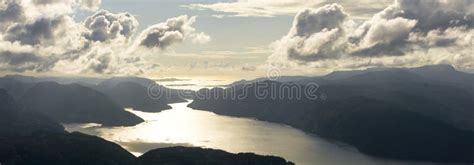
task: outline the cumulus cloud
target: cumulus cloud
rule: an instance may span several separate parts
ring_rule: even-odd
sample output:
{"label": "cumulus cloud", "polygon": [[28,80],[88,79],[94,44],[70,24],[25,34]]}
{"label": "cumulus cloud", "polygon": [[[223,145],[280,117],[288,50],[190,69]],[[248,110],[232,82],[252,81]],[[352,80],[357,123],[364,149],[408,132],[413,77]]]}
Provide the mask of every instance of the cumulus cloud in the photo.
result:
{"label": "cumulus cloud", "polygon": [[53,44],[55,39],[64,34],[67,33],[67,29],[64,28],[66,23],[72,20],[72,18],[65,16],[63,17],[59,17],[50,19],[48,18],[42,18],[30,23],[29,22],[25,23],[16,23],[11,25],[6,29],[4,39],[8,41],[15,42],[19,42],[22,44],[34,45],[41,44],[46,44],[50,45]]}
{"label": "cumulus cloud", "polygon": [[85,27],[89,30],[83,35],[88,39],[94,41],[101,41],[101,42],[114,39],[121,37],[128,38],[132,36],[135,32],[138,26],[138,22],[136,18],[132,15],[128,13],[123,13],[115,14],[105,10],[102,10],[87,18],[84,23]]}
{"label": "cumulus cloud", "polygon": [[288,34],[276,43],[276,52],[269,58],[276,58],[283,60],[314,61],[325,59],[337,58],[341,55],[341,51],[344,50],[344,45],[339,41],[343,37],[345,32],[342,27],[343,22],[348,16],[343,10],[341,6],[337,4],[330,4],[317,9],[306,9],[296,15],[294,20],[293,25]]}
{"label": "cumulus cloud", "polygon": [[162,23],[157,24],[149,27],[142,32],[139,36],[137,40],[137,44],[144,47],[148,48],[152,48],[165,49],[170,46],[176,43],[182,42],[186,39],[189,39],[194,42],[200,43],[204,43],[210,41],[210,37],[203,33],[197,33],[195,29],[192,25],[196,20],[196,16],[190,17],[186,15],[182,15],[182,16],[171,18]]}
{"label": "cumulus cloud", "polygon": [[[97,10],[102,0],[32,0],[24,1],[8,0],[0,2],[0,71],[21,72],[40,72],[55,71],[67,73],[108,74],[141,74],[153,68],[153,64],[143,60],[142,56],[136,56],[130,51],[138,41],[132,41],[138,27],[138,20],[131,13],[113,13],[103,10],[99,11],[88,17],[83,21],[77,21],[73,18],[76,11],[81,10]],[[194,43],[204,43],[209,41],[210,37],[203,33],[199,33],[191,26],[195,21],[195,17],[182,16],[170,19],[164,23],[157,25],[163,32],[165,36],[159,36],[159,45],[163,48],[180,41],[188,39]],[[144,32],[141,34],[149,34]]]}
{"label": "cumulus cloud", "polygon": [[[474,21],[473,14],[469,12],[469,8],[472,8],[473,1],[467,0],[439,1],[437,0],[399,0],[374,16],[369,20],[363,23],[354,33],[350,40],[354,44],[358,47],[354,54],[359,55],[404,55],[403,49],[411,48],[423,43],[414,44],[409,40],[415,36],[419,39],[425,37],[429,34],[433,35],[433,31],[437,31],[438,34],[444,33],[447,29],[459,27],[472,28]],[[439,38],[438,44],[447,44],[450,40]]]}
{"label": "cumulus cloud", "polygon": [[[375,14],[368,20],[358,23],[351,17],[344,19],[336,19],[333,14],[322,15],[320,19],[315,12],[301,11],[296,15],[293,25],[288,34],[273,44],[274,52],[267,60],[273,65],[303,67],[330,67],[329,65],[352,68],[373,65],[397,65],[401,66],[412,65],[421,65],[441,63],[448,63],[464,67],[474,67],[474,61],[468,56],[472,56],[472,50],[474,22],[474,2],[470,0],[456,0],[450,1],[434,0],[397,0],[383,10]],[[330,22],[324,25],[325,17],[329,20],[340,20],[335,26]],[[323,11],[329,9],[330,4],[317,9],[309,9],[315,11]],[[301,15],[309,15],[319,19],[300,19]],[[303,33],[296,33],[298,28],[303,29]],[[338,5],[332,5],[337,7],[342,11],[342,7]],[[298,22],[301,22],[303,26],[298,26]],[[465,60],[470,62],[460,62]]]}
{"label": "cumulus cloud", "polygon": [[411,31],[414,27],[418,21],[406,19],[398,17],[399,18],[388,20],[383,19],[373,23],[372,27],[367,31],[364,37],[360,42],[359,47],[351,53],[352,55],[365,56],[393,55],[404,55],[403,47],[407,44],[407,40]]}

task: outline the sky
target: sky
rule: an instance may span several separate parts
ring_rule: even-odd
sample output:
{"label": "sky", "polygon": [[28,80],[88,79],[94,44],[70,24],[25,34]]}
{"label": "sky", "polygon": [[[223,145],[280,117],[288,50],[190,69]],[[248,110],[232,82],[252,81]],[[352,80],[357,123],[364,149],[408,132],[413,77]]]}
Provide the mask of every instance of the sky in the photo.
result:
{"label": "sky", "polygon": [[225,1],[209,0],[1,0],[0,9],[0,73],[5,74],[99,76],[131,75],[156,78],[163,77],[214,77],[236,79],[259,77],[276,72],[283,75],[320,75],[336,70],[350,70],[374,67],[412,67],[436,64],[450,64],[461,70],[474,71],[473,39],[474,31],[474,0],[293,0],[229,0]]}

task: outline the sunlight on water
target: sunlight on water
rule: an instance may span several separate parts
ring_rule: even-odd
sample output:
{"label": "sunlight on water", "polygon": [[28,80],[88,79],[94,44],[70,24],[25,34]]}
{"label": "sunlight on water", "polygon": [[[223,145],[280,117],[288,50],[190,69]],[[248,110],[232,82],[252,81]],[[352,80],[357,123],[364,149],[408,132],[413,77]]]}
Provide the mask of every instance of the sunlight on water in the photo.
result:
{"label": "sunlight on water", "polygon": [[198,146],[210,148],[222,149],[231,152],[252,152],[265,155],[275,155],[283,157],[298,164],[349,164],[372,165],[386,165],[405,164],[409,162],[388,161],[377,159],[361,154],[349,147],[344,147],[304,133],[296,129],[282,125],[241,118],[222,116],[207,112],[194,110],[187,107],[187,103],[171,104],[172,109],[156,113],[148,113],[132,110],[128,110],[144,119],[146,122],[140,124],[132,127],[104,127],[94,124],[71,124],[65,125],[68,131],[78,131],[99,136],[118,143],[135,155],[139,155],[151,149],[172,146]]}
{"label": "sunlight on water", "polygon": [[196,91],[203,88],[208,88],[221,87],[225,85],[231,84],[235,80],[225,79],[202,79],[182,78],[178,79],[172,78],[166,78],[162,79],[158,79],[155,81],[159,84],[169,88],[175,89],[179,89],[194,90]]}

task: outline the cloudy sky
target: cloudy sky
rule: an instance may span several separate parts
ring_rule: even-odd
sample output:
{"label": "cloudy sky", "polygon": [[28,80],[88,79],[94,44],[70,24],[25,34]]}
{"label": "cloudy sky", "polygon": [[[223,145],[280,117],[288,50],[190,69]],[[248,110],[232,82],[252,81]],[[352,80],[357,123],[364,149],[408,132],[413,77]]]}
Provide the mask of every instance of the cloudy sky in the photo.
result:
{"label": "cloudy sky", "polygon": [[457,69],[474,71],[474,5],[473,0],[283,0],[229,0],[225,1],[209,0],[1,0],[0,9],[0,74],[63,75],[109,76],[120,75],[136,75],[150,77],[227,77],[236,79],[263,76],[270,70],[279,69],[283,74],[300,75],[313,75],[326,73],[335,70],[363,69],[370,67],[411,67],[432,64],[453,64]]}

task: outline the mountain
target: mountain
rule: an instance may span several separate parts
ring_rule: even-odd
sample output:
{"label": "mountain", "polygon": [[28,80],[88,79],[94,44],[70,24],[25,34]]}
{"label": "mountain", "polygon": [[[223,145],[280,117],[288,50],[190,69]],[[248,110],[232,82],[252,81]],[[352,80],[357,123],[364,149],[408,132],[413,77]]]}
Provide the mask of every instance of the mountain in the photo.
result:
{"label": "mountain", "polygon": [[149,151],[143,155],[138,158],[139,162],[144,165],[170,164],[177,165],[199,165],[203,164],[210,165],[220,165],[224,164],[229,165],[261,165],[265,164],[272,165],[289,165],[294,163],[288,162],[283,158],[272,156],[261,156],[251,153],[242,153],[234,154],[230,153],[220,150],[210,149],[206,149],[194,147],[172,147],[168,148],[163,148]]}
{"label": "mountain", "polygon": [[445,83],[457,86],[462,86],[470,88],[472,91],[474,88],[474,74],[473,74],[457,71],[453,66],[449,65],[428,65],[430,66],[426,66],[415,68],[409,69],[410,72],[417,74],[421,76],[430,81],[437,81],[435,82]]}
{"label": "mountain", "polygon": [[[318,82],[317,91],[308,96],[308,80],[300,80],[306,82],[285,83],[270,81],[266,81],[223,89],[200,90],[198,95],[190,105],[191,108],[210,111],[218,114],[254,118],[261,120],[286,124],[309,133],[313,133],[326,138],[338,140],[352,145],[362,152],[372,155],[386,158],[397,159],[442,162],[457,162],[470,163],[474,162],[474,91],[462,85],[456,85],[442,81],[434,81],[408,69],[383,69],[369,71],[342,78],[326,79],[319,77],[311,80],[324,80],[322,84]],[[245,96],[243,97],[230,97],[228,96]],[[290,89],[298,91],[288,91]]]}
{"label": "mountain", "polygon": [[8,95],[6,91],[2,89],[0,92],[0,163],[8,165],[53,164],[120,164],[131,164],[135,157],[117,145],[99,138],[78,133],[67,133],[60,124],[46,117],[41,114],[22,110],[22,106],[14,101],[12,97]]}
{"label": "mountain", "polygon": [[41,132],[26,136],[22,136],[14,138],[0,138],[0,163],[7,165],[32,165],[36,164],[61,165],[155,165],[159,164],[180,165],[205,164],[214,165],[212,164],[261,165],[282,165],[291,164],[284,159],[279,157],[269,156],[262,156],[249,153],[232,154],[224,151],[208,149],[198,148],[177,147],[156,149],[148,152],[137,158],[118,145],[100,138],[76,132],[72,133],[52,133]]}
{"label": "mountain", "polygon": [[20,101],[23,104],[26,111],[36,112],[41,113],[59,122],[66,123],[97,123],[109,126],[131,126],[143,122],[143,120],[137,116],[126,111],[102,93],[86,87],[76,84],[63,85],[53,82],[42,82],[37,84],[26,92]]}
{"label": "mountain", "polygon": [[162,110],[168,109],[172,108],[168,104],[180,102],[185,102],[185,100],[179,96],[179,91],[161,86],[157,84],[152,80],[147,79],[143,78],[129,77],[118,77],[114,78],[108,79],[99,84],[96,89],[109,97],[121,106],[127,108],[132,108],[136,110],[148,112],[158,112]]}
{"label": "mountain", "polygon": [[38,77],[19,75],[7,75],[3,78],[8,78],[16,80],[23,83],[28,83],[33,84],[41,82],[56,82],[60,84],[74,84],[72,83],[78,84],[89,87],[97,84],[102,81],[104,80],[100,78],[86,77]]}
{"label": "mountain", "polygon": [[168,109],[172,108],[168,104],[168,102],[164,99],[153,99],[148,93],[147,89],[139,84],[131,82],[122,82],[110,88],[105,88],[101,90],[101,91],[121,106],[147,112],[158,112],[162,110]]}
{"label": "mountain", "polygon": [[40,131],[55,132],[64,132],[64,128],[59,124],[55,122],[47,117],[37,113],[25,111],[21,111],[21,106],[16,103],[10,95],[8,95],[6,91],[0,88],[0,135],[6,136],[23,135],[27,135],[36,132]]}
{"label": "mountain", "polygon": [[34,85],[35,84],[29,83],[24,83],[14,79],[10,78],[3,77],[1,78],[0,79],[0,89],[3,89],[16,100],[20,99],[26,91]]}
{"label": "mountain", "polygon": [[221,164],[232,164],[236,160],[243,162],[252,162],[256,164],[286,164],[286,160],[282,158],[269,156],[262,156],[251,154],[232,154],[222,151],[208,149],[196,148],[174,147],[180,149],[176,150],[172,148],[158,149],[146,153],[139,159],[118,145],[100,138],[76,132],[70,133],[66,132],[60,124],[38,113],[33,113],[21,110],[22,106],[14,101],[12,97],[8,95],[5,90],[0,89],[0,161],[2,165],[36,165],[34,164],[62,165],[153,165],[157,162],[164,164],[183,164],[183,160],[189,161],[189,157],[201,161],[217,161]]}
{"label": "mountain", "polygon": [[242,80],[236,81],[230,84],[224,86],[227,87],[238,86],[252,83],[261,82],[271,79],[276,79],[273,81],[284,82],[293,82],[302,81],[310,78],[312,77],[302,76],[281,76],[277,77],[271,77],[273,78],[268,77],[264,77],[258,78],[251,80]]}
{"label": "mountain", "polygon": [[99,85],[100,86],[113,87],[119,84],[120,83],[126,82],[130,82],[138,84],[146,88],[147,88],[151,85],[155,85],[156,84],[155,81],[154,81],[150,79],[138,77],[114,77],[107,79],[100,82]]}
{"label": "mountain", "polygon": [[80,165],[88,164],[89,165],[128,165],[135,164],[134,162],[136,158],[130,153],[118,145],[94,136],[91,136],[80,133],[62,133],[38,132],[27,136],[21,136],[13,138],[0,138],[0,163],[8,165],[31,165],[35,164]]}

